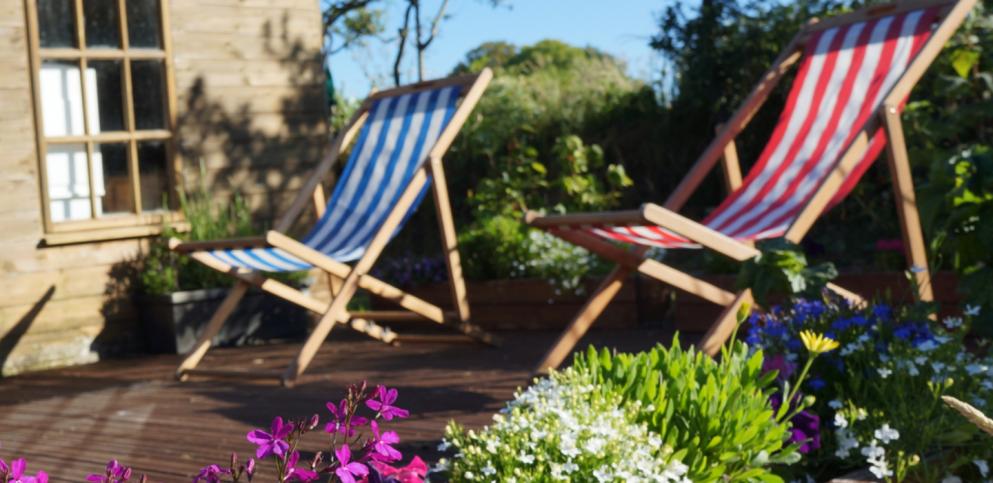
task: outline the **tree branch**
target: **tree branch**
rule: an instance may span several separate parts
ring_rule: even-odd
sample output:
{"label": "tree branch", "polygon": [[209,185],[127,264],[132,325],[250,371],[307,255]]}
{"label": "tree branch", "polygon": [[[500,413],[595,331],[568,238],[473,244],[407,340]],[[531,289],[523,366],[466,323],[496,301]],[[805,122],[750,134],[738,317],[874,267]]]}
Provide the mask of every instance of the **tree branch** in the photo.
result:
{"label": "tree branch", "polygon": [[409,31],[409,24],[411,15],[413,11],[413,3],[409,3],[404,16],[404,22],[403,27],[398,30],[398,35],[397,39],[398,43],[398,49],[393,68],[395,86],[400,86],[400,69],[402,60],[404,53],[407,38]]}

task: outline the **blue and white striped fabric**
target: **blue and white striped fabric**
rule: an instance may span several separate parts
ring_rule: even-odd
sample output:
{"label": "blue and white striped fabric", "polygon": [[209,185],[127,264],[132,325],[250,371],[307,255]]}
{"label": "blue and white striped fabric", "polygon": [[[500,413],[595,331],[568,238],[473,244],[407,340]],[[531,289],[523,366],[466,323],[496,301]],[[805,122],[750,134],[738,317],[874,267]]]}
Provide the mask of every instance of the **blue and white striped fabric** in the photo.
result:
{"label": "blue and white striped fabric", "polygon": [[[346,262],[360,258],[374,235],[425,160],[454,113],[461,89],[457,85],[380,99],[371,106],[368,119],[359,135],[344,171],[335,188],[324,215],[304,239],[303,243],[337,261]],[[273,248],[214,250],[210,254],[228,265],[257,271],[280,272],[310,269],[311,265],[279,249]],[[404,223],[419,205],[427,190],[426,185],[404,219]]]}

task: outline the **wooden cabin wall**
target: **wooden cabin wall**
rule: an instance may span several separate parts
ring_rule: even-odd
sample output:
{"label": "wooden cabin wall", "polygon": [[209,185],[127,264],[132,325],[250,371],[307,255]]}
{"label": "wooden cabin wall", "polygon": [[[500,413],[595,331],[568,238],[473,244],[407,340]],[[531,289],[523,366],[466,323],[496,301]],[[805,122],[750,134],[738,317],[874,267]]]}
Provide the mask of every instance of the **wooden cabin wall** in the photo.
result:
{"label": "wooden cabin wall", "polygon": [[[294,193],[308,167],[315,165],[326,140],[326,114],[320,53],[321,39],[320,13],[317,0],[169,0],[178,121],[177,148],[183,167],[183,177],[188,186],[199,183],[200,162],[206,167],[206,184],[221,200],[238,191],[247,197],[260,219],[271,219]],[[133,263],[147,246],[147,239],[129,239],[46,247],[41,200],[24,0],[0,1],[0,256],[0,375],[96,361],[104,354],[142,351],[140,321],[129,294],[133,289]]]}

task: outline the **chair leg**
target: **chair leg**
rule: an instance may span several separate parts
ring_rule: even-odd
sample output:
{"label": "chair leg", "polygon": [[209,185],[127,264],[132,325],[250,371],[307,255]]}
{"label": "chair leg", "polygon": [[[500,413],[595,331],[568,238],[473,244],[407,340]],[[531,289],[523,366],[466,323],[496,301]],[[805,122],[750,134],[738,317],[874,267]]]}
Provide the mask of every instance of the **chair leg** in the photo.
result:
{"label": "chair leg", "polygon": [[176,373],[176,378],[183,382],[187,379],[186,371],[195,368],[209,349],[213,338],[219,331],[229,316],[246,293],[249,286],[245,281],[239,281],[230,291],[201,333],[193,349],[184,359],[178,367]]}
{"label": "chair leg", "polygon": [[604,280],[581,309],[569,326],[562,334],[554,345],[545,355],[542,360],[535,368],[535,373],[547,373],[552,369],[557,368],[571,352],[572,350],[596,319],[604,310],[621,289],[626,278],[631,274],[632,270],[618,264]]}
{"label": "chair leg", "polygon": [[711,326],[697,345],[700,350],[712,356],[716,355],[727,341],[733,332],[737,325],[737,313],[741,306],[746,303],[753,304],[753,298],[750,288],[737,293],[732,303],[726,306],[724,310],[715,322]]}

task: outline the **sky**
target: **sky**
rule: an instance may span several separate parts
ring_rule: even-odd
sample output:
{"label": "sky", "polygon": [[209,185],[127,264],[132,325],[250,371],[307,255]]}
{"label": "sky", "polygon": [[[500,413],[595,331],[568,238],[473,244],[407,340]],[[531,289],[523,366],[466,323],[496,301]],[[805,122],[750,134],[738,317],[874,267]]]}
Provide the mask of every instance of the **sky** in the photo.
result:
{"label": "sky", "polygon": [[[657,14],[668,3],[663,0],[510,0],[510,6],[492,8],[485,0],[450,0],[448,12],[451,17],[441,25],[439,36],[425,53],[426,77],[444,77],[473,48],[486,41],[504,40],[517,45],[525,45],[544,39],[555,39],[579,46],[593,46],[625,60],[631,75],[646,80],[653,78],[661,63],[647,44],[657,28]],[[392,85],[392,65],[396,46],[371,39],[368,46],[337,53],[329,59],[336,87],[345,97],[360,98],[365,96],[374,82],[379,86]],[[387,0],[386,26],[392,36],[402,19],[404,1]],[[404,82],[416,80],[415,55],[407,55],[404,71]],[[434,13],[440,0],[423,0],[423,11]]]}

